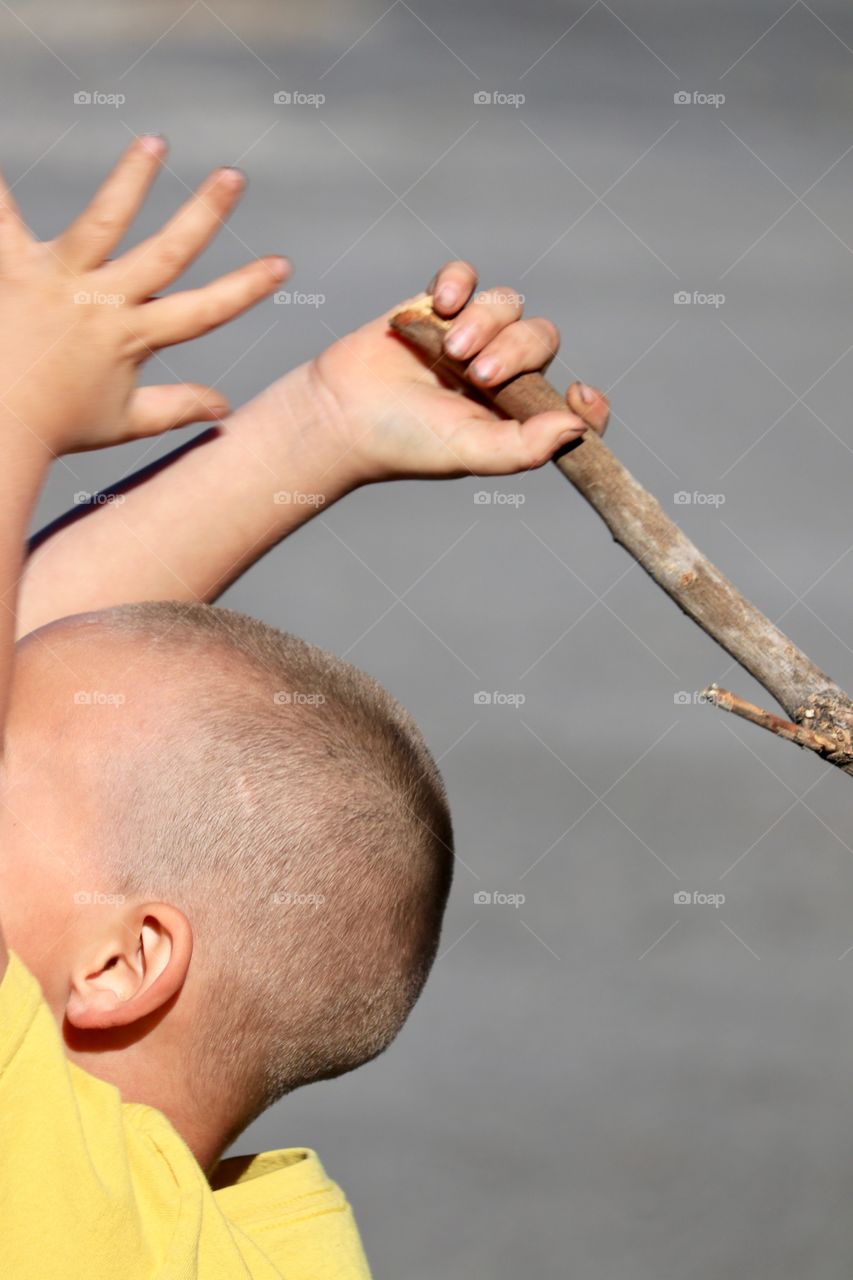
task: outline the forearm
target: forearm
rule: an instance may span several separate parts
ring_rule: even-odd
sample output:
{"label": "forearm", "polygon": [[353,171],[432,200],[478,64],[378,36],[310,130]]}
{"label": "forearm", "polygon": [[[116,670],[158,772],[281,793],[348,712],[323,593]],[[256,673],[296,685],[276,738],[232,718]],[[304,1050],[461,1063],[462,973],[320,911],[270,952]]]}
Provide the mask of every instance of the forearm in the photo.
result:
{"label": "forearm", "polygon": [[[51,459],[51,451],[12,414],[0,416],[0,432],[2,436],[3,465],[0,469],[0,756],[5,757],[6,721],[14,669],[16,628],[15,621],[26,536],[30,520]],[[0,979],[5,973],[8,955],[4,933],[0,926]],[[3,770],[3,789],[5,793],[5,770]]]}
{"label": "forearm", "polygon": [[[0,756],[5,757],[6,719],[14,669],[17,605],[27,529],[53,454],[18,418],[15,413],[0,415],[0,434],[2,438],[2,466],[0,470]],[[4,934],[0,926],[0,980],[5,973],[8,955]],[[0,792],[5,805],[5,775]]]}
{"label": "forearm", "polygon": [[272,546],[354,487],[356,482],[347,465],[346,449],[335,437],[327,407],[307,365],[299,367],[235,413],[227,422],[111,492],[119,498],[71,515],[38,538],[26,563],[21,592],[18,633],[23,634],[58,617],[132,601],[158,599],[212,601]]}
{"label": "forearm", "polygon": [[5,721],[12,679],[20,585],[28,526],[51,460],[50,450],[13,417],[10,421],[0,420],[0,431],[3,435],[3,464],[0,470],[0,745],[5,740]]}

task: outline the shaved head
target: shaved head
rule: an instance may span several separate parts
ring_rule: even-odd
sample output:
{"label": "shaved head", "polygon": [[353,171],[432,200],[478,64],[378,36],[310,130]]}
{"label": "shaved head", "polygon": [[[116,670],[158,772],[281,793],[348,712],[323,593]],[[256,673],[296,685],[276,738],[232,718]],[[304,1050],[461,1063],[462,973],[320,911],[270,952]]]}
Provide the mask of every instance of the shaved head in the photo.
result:
{"label": "shaved head", "polygon": [[[138,897],[153,895],[181,909],[192,924],[194,982],[202,987],[205,1017],[187,1050],[188,1067],[202,1085],[208,1078],[246,1098],[242,1125],[295,1086],[348,1071],[380,1053],[397,1034],[423,986],[436,951],[452,870],[452,832],[440,775],[412,718],[380,685],[348,663],[246,616],[203,605],[143,602],[63,622],[88,646],[104,646],[133,701],[114,714],[108,750],[100,749],[95,855],[108,891]],[[111,690],[83,691],[108,698]]]}

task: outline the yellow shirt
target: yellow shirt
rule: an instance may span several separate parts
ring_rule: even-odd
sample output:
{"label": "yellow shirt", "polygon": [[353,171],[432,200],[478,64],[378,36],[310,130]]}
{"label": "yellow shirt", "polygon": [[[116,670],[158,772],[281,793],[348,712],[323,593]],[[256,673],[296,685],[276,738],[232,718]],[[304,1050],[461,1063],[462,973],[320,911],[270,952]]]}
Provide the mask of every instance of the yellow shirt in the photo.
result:
{"label": "yellow shirt", "polygon": [[[190,1150],[163,1115],[149,1106],[122,1103],[118,1090],[67,1060],[60,1032],[34,977],[13,952],[0,986],[0,1277],[17,1280],[240,1280],[369,1280],[369,1272],[351,1209],[339,1187],[328,1180],[316,1155],[305,1149],[282,1150],[253,1157],[234,1183],[214,1192]],[[247,1161],[237,1158],[219,1166],[236,1173]]]}

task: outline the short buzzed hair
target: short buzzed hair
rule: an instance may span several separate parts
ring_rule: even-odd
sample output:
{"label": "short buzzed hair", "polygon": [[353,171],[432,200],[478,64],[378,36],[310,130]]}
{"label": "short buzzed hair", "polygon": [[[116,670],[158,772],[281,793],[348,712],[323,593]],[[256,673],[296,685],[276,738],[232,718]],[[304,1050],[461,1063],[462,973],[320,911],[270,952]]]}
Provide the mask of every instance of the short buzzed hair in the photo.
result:
{"label": "short buzzed hair", "polygon": [[154,742],[131,744],[134,754],[106,769],[117,785],[104,858],[117,892],[162,897],[185,911],[192,922],[203,981],[210,986],[210,1020],[190,1050],[190,1064],[200,1075],[239,1090],[246,1100],[244,1124],[294,1087],[353,1069],[379,1054],[392,1041],[418,997],[435,956],[452,875],[452,831],[446,795],[438,770],[413,719],[379,683],[341,659],[245,615],[207,605],[163,602],[125,605],[91,616],[96,626],[140,640],[168,691],[175,689],[174,713],[153,728]]}

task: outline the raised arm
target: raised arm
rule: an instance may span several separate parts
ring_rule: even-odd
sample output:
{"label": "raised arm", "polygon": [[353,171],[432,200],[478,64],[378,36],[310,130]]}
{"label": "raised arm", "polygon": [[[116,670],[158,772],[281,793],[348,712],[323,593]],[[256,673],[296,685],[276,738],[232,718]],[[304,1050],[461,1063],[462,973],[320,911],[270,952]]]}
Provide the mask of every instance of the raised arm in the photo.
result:
{"label": "raised arm", "polygon": [[[281,259],[258,260],[204,288],[157,298],[156,294],[174,281],[214,234],[242,185],[228,170],[213,175],[191,201],[153,237],[112,261],[109,256],[124,236],[157,170],[165,146],[158,137],[135,141],[82,215],[54,241],[40,243],[30,235],[7,189],[0,183],[0,445],[3,463],[0,473],[0,781],[4,820],[7,787],[14,786],[6,716],[15,668],[15,638],[26,533],[43,480],[52,460],[61,454],[112,445],[167,429],[186,387],[137,392],[138,369],[155,349],[195,337],[234,316],[275,288],[287,269]],[[0,976],[6,969],[8,949],[0,933]],[[11,818],[2,825],[3,839],[15,839]]]}
{"label": "raised arm", "polygon": [[280,381],[274,395],[267,391],[226,420],[100,496],[99,502],[77,507],[39,533],[32,541],[22,585],[18,627],[20,636],[59,617],[136,600],[167,599],[213,601],[243,572],[294,529],[334,502],[358,482],[325,424],[321,395],[312,387],[309,367],[299,368]]}
{"label": "raised arm", "polygon": [[[356,486],[393,477],[509,473],[540,465],[589,425],[602,430],[607,419],[607,403],[600,394],[574,383],[569,392],[569,412],[542,414],[524,424],[498,419],[491,411],[449,389],[388,329],[388,312],[331,346],[313,361],[286,375],[223,423],[113,491],[122,498],[75,510],[43,532],[34,542],[24,577],[20,619],[21,633],[66,614],[142,599],[212,600],[273,545]],[[504,287],[474,295],[476,276],[470,264],[453,262],[440,269],[430,286],[439,311],[455,318],[454,335],[468,334],[467,355],[494,362],[481,381],[490,386],[523,371],[547,367],[560,341],[555,325],[541,318],[523,319],[520,295]]]}

